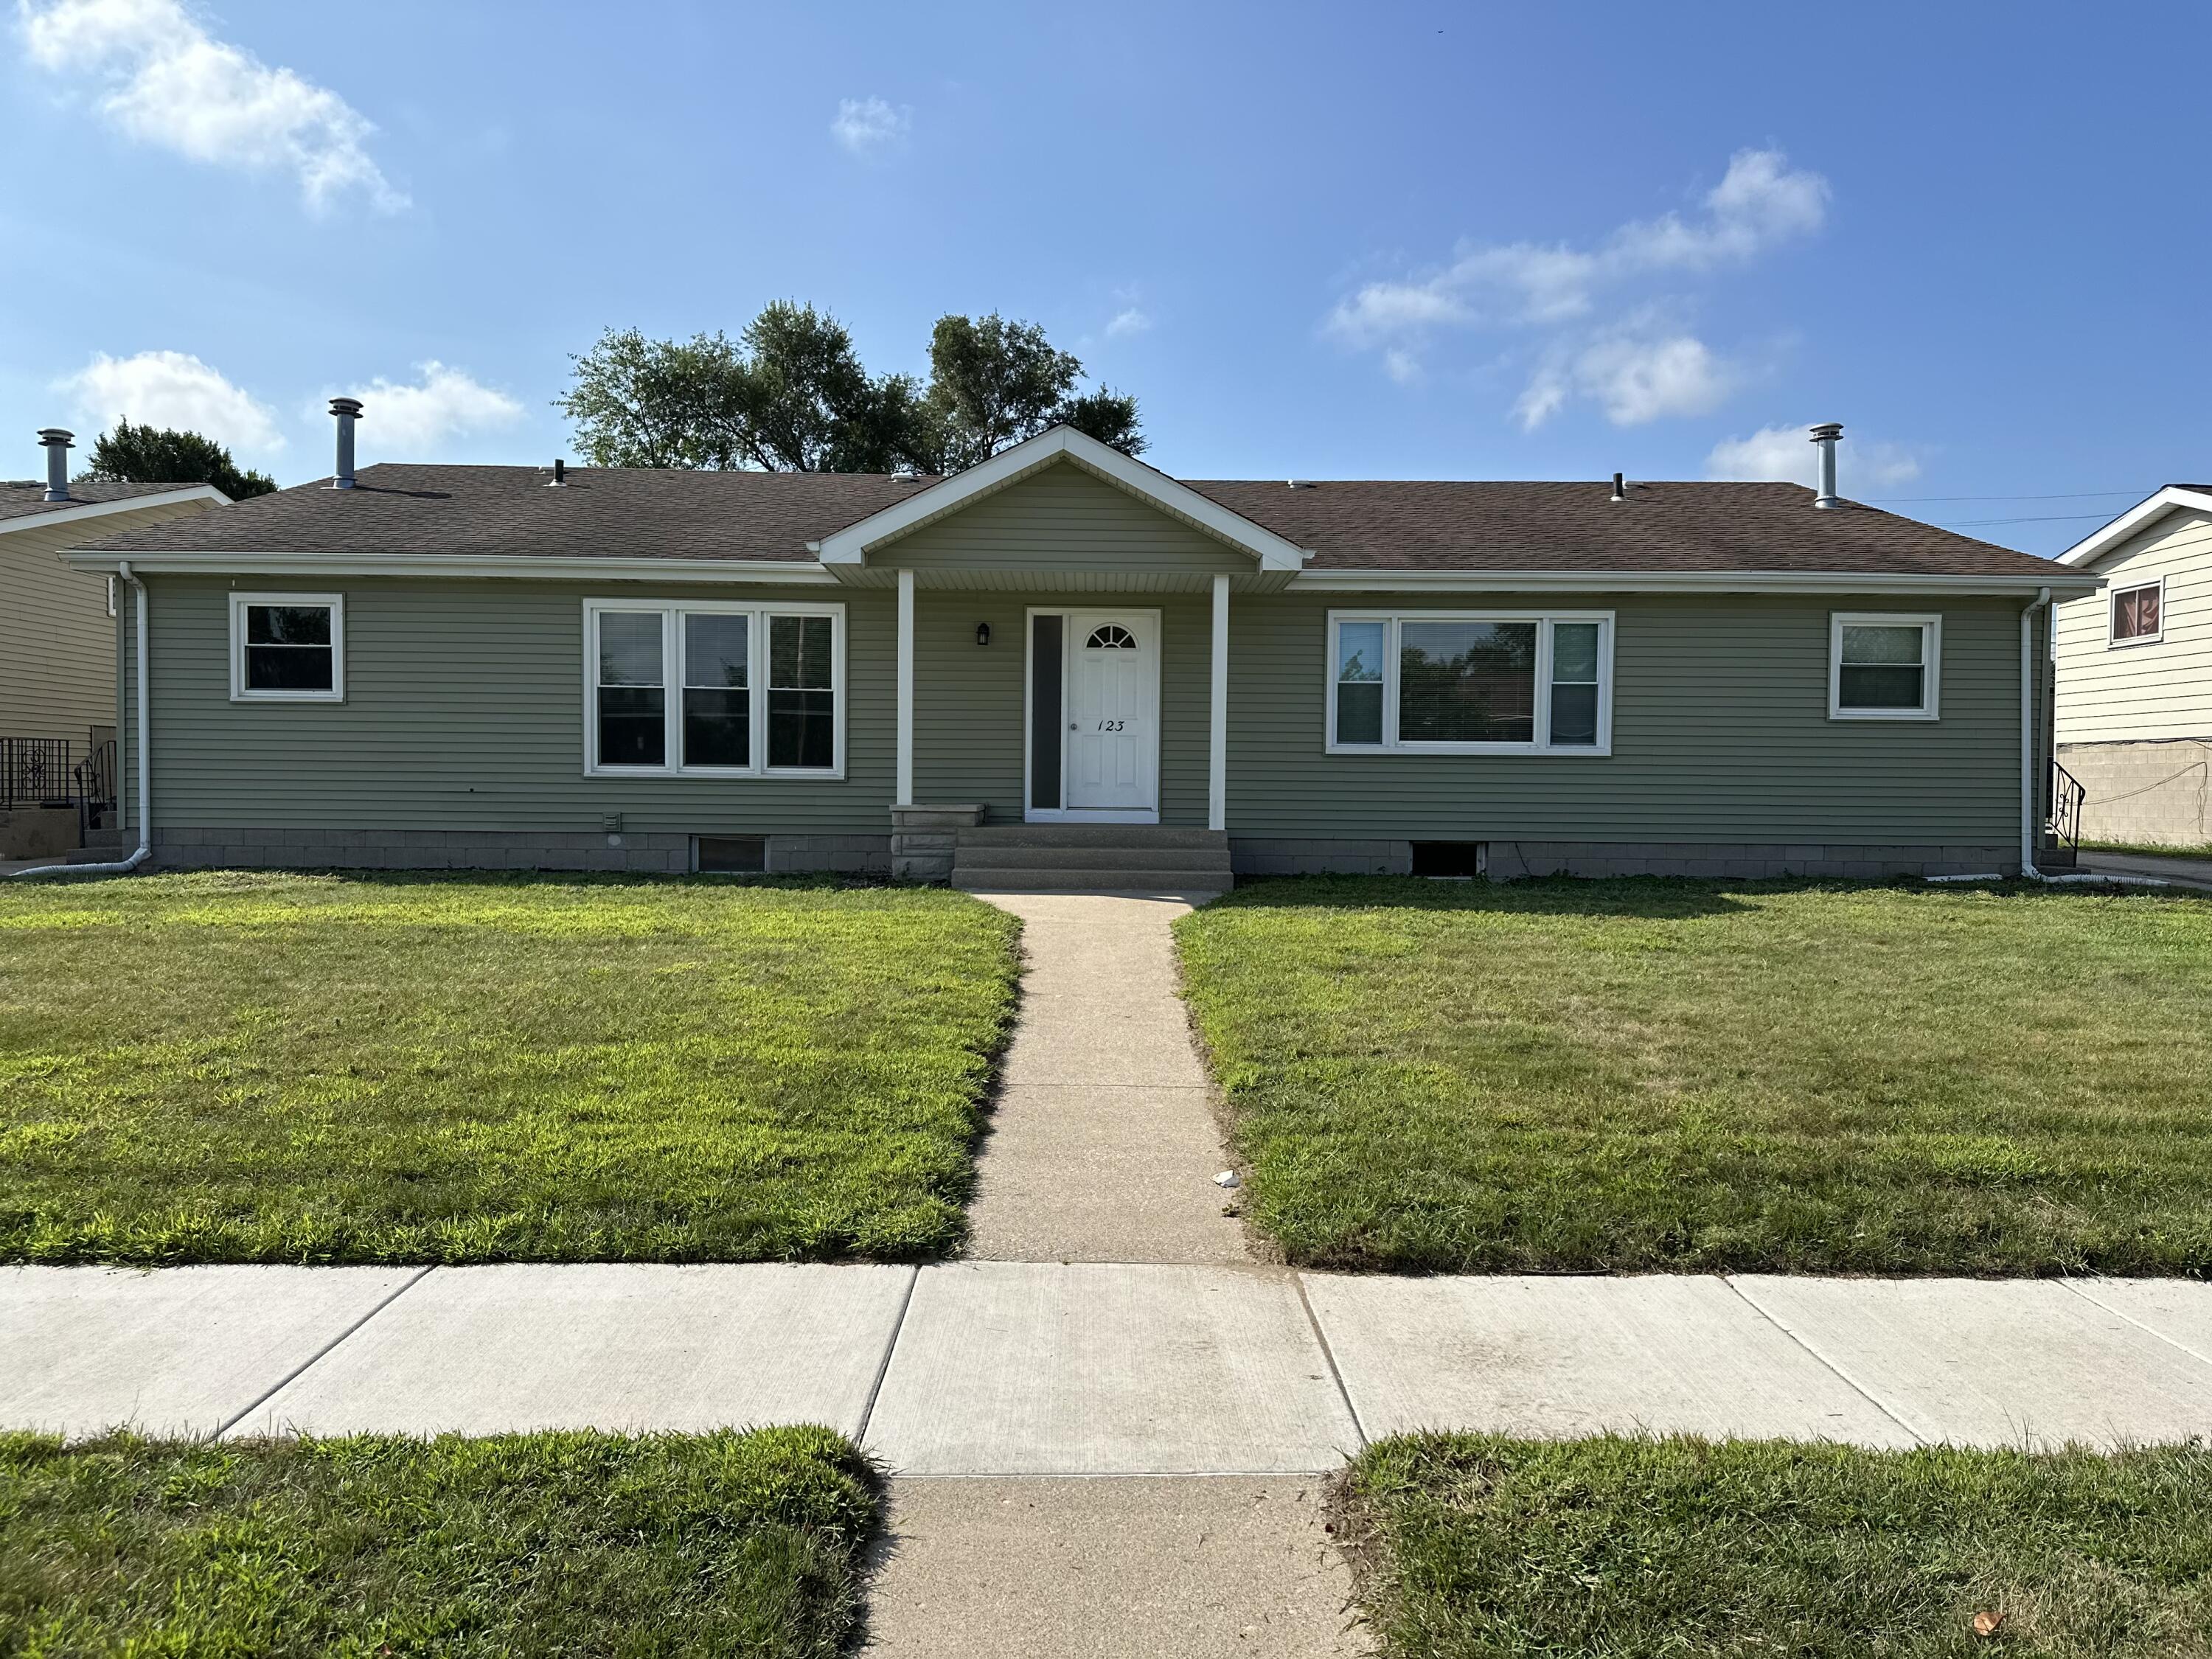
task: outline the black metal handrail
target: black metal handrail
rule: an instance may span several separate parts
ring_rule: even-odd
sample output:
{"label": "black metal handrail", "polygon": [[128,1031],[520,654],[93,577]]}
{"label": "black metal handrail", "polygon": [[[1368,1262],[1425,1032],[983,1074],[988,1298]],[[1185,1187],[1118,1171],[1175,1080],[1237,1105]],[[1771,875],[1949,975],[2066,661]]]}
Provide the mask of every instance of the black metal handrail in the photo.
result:
{"label": "black metal handrail", "polygon": [[116,787],[117,742],[111,738],[89,744],[85,757],[73,764],[71,774],[76,787],[81,842],[88,842],[96,820],[114,811],[118,804]]}
{"label": "black metal handrail", "polygon": [[2053,842],[2063,843],[2069,852],[2078,852],[2083,804],[2086,799],[2086,787],[2069,771],[2054,759],[2051,763],[2050,810],[2045,824],[2046,836]]}
{"label": "black metal handrail", "polygon": [[68,806],[76,802],[77,781],[72,773],[76,745],[68,738],[0,736],[0,811],[23,806]]}

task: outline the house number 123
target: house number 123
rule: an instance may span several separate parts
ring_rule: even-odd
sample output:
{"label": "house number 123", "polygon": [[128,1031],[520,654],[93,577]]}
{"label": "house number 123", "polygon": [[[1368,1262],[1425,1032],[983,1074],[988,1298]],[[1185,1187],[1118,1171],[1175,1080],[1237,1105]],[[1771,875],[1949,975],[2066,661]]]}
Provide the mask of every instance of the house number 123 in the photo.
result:
{"label": "house number 123", "polygon": [[1103,720],[1098,722],[1097,729],[1105,732],[1119,732],[1124,729],[1125,722],[1121,720]]}

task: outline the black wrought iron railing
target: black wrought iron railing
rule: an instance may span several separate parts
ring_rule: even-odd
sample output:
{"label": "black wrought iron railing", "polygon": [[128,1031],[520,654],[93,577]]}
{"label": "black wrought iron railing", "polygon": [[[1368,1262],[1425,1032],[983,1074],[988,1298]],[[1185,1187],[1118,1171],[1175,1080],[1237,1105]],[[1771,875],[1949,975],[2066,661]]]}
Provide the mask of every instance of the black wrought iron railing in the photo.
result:
{"label": "black wrought iron railing", "polygon": [[0,810],[40,806],[66,806],[75,804],[76,782],[72,768],[82,755],[82,748],[66,738],[0,736]]}
{"label": "black wrought iron railing", "polygon": [[116,787],[117,742],[112,738],[98,740],[95,728],[95,740],[89,744],[83,757],[71,767],[80,823],[80,841],[87,841],[93,829],[109,827],[118,804]]}
{"label": "black wrought iron railing", "polygon": [[2050,807],[2045,826],[2046,838],[2052,842],[2063,845],[2070,854],[2078,852],[2083,802],[2086,799],[2086,787],[2055,759],[2051,763]]}

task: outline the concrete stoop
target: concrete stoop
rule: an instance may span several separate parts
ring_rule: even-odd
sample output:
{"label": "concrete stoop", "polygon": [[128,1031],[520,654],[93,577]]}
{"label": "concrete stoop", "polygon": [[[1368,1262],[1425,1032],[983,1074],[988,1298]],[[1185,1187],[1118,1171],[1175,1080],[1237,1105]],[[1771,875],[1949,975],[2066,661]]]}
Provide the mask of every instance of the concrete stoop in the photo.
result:
{"label": "concrete stoop", "polygon": [[978,825],[957,830],[951,878],[953,885],[971,891],[1218,893],[1235,884],[1226,832],[1143,825],[1098,824]]}

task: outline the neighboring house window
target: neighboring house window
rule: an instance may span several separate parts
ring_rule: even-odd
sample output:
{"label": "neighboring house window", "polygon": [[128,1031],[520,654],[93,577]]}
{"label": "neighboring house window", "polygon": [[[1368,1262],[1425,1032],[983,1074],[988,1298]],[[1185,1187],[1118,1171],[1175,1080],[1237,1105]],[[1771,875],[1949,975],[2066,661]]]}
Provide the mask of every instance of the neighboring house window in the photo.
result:
{"label": "neighboring house window", "polygon": [[1327,745],[1331,751],[1407,750],[1445,753],[1540,752],[1605,754],[1610,750],[1613,618],[1610,613],[1493,614],[1424,611],[1397,614],[1336,612],[1329,617],[1330,680]]}
{"label": "neighboring house window", "polygon": [[593,774],[802,775],[839,776],[842,772],[843,616],[841,605],[590,600],[585,605],[586,677],[586,771]]}
{"label": "neighboring house window", "polygon": [[1838,614],[1832,615],[1830,716],[1833,719],[1933,720],[1938,715],[1941,617],[1892,613]]}
{"label": "neighboring house window", "polygon": [[118,575],[109,574],[106,580],[106,613],[112,619],[118,615],[118,591],[119,581]]}
{"label": "neighboring house window", "polygon": [[2162,637],[2162,580],[2116,591],[2112,597],[2112,622],[2110,639],[2112,645],[2154,643]]}
{"label": "neighboring house window", "polygon": [[233,593],[230,597],[231,695],[234,700],[337,702],[343,700],[343,601],[338,594]]}

